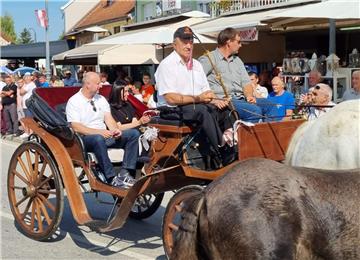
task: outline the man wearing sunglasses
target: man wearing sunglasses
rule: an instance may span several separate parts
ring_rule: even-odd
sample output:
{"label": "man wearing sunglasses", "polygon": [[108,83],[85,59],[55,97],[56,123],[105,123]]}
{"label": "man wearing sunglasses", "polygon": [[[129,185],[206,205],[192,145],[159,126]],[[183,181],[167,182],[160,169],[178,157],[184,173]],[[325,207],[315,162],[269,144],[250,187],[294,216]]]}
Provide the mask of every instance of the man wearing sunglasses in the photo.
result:
{"label": "man wearing sunglasses", "polygon": [[[121,132],[111,114],[109,104],[105,98],[97,93],[101,86],[100,76],[94,72],[87,72],[83,80],[83,85],[79,92],[78,92],[69,99],[66,108],[67,121],[71,123],[71,127],[82,136],[86,151],[94,153],[98,161],[99,167],[101,171],[105,176],[104,182],[110,182],[112,177],[111,185],[128,188],[136,182],[129,173],[135,172],[138,155],[138,139],[140,134],[137,129],[128,129]],[[106,149],[111,148],[123,148],[125,151],[121,170],[116,176],[111,162]]]}
{"label": "man wearing sunglasses", "polygon": [[336,104],[331,101],[332,97],[332,89],[326,84],[322,83],[318,83],[314,88],[312,92],[312,104],[315,107],[311,107],[309,113],[308,120],[313,120],[323,115],[331,109]]}
{"label": "man wearing sunglasses", "polygon": [[210,88],[213,90],[217,97],[224,97],[224,92],[221,81],[216,73],[220,74],[221,78],[235,108],[239,115],[240,119],[256,123],[261,119],[267,121],[271,121],[276,112],[273,106],[264,98],[256,98],[253,94],[253,90],[256,86],[252,83],[246,70],[243,61],[237,56],[241,45],[240,33],[233,28],[226,28],[220,32],[217,39],[218,47],[208,55],[204,55],[199,58],[199,60],[203,67],[205,73],[209,82]]}

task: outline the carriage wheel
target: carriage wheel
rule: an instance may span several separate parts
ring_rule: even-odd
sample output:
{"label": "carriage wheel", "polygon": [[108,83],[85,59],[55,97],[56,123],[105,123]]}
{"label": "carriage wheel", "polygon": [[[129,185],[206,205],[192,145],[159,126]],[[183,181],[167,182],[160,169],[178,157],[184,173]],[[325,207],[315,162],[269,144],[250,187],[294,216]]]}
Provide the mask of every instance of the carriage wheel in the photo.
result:
{"label": "carriage wheel", "polygon": [[166,208],[165,213],[163,219],[162,229],[163,241],[163,245],[166,256],[169,258],[173,247],[175,233],[178,230],[181,219],[180,215],[183,208],[184,207],[183,202],[187,199],[202,191],[203,187],[195,185],[189,185],[191,186],[186,186],[177,191],[173,197],[170,200]]}
{"label": "carriage wheel", "polygon": [[63,186],[58,169],[52,158],[49,154],[39,143],[31,142],[25,142],[16,149],[11,159],[8,172],[8,180],[7,184],[10,207],[16,221],[25,234],[35,240],[45,240],[51,237],[57,229],[60,223],[63,211],[64,201]]}
{"label": "carriage wheel", "polygon": [[162,193],[152,194],[143,194],[138,196],[130,213],[129,216],[133,218],[138,220],[147,218],[154,214],[161,204],[162,201],[164,196],[164,195],[163,191]]}

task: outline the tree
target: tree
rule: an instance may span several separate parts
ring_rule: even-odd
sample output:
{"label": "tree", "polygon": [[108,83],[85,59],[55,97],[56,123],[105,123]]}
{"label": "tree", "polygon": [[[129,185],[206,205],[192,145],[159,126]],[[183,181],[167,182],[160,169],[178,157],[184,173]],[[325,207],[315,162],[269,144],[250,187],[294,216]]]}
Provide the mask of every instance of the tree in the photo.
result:
{"label": "tree", "polygon": [[15,30],[14,21],[11,15],[7,13],[5,13],[5,16],[0,16],[1,30],[2,33],[9,37],[10,41],[15,43],[16,41],[16,34]]}
{"label": "tree", "polygon": [[24,28],[22,32],[20,33],[17,43],[21,44],[25,44],[32,43],[34,42],[32,38],[32,36],[29,30],[25,28]]}

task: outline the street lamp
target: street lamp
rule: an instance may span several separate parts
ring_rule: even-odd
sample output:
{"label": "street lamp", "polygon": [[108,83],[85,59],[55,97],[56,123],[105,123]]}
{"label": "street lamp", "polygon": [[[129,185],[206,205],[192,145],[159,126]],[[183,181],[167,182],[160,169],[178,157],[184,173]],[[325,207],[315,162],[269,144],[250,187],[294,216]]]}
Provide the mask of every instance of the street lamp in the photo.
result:
{"label": "street lamp", "polygon": [[36,32],[33,28],[29,27],[28,29],[33,31],[34,38],[35,44],[37,42],[36,33]]}

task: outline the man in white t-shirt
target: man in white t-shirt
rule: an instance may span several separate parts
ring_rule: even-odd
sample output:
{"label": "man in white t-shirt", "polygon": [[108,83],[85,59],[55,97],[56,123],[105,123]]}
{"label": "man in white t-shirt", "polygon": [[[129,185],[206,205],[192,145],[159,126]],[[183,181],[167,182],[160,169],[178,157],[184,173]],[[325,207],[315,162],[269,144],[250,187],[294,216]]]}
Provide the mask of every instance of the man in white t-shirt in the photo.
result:
{"label": "man in white t-shirt", "polygon": [[233,119],[228,107],[228,101],[216,99],[214,93],[210,88],[201,64],[197,60],[192,59],[193,43],[193,31],[188,27],[182,27],[175,30],[173,45],[174,51],[161,62],[155,74],[156,83],[158,91],[158,107],[162,107],[160,116],[166,119],[176,119],[195,122],[201,128],[208,138],[210,143],[215,151],[218,152],[219,147],[223,145],[223,132],[232,127]]}
{"label": "man in white t-shirt", "polygon": [[82,136],[85,148],[87,152],[93,152],[97,158],[101,172],[105,175],[106,181],[109,181],[115,175],[113,166],[108,156],[107,148],[111,147],[122,148],[125,150],[122,167],[118,175],[113,178],[111,182],[114,186],[128,187],[133,185],[135,181],[130,174],[135,171],[138,154],[138,139],[140,134],[137,129],[130,129],[121,131],[112,116],[110,110],[109,104],[105,98],[98,93],[100,86],[100,78],[98,74],[94,72],[87,72],[83,80],[83,85],[79,92],[72,96],[67,103],[66,110],[67,121],[71,123],[71,127]]}

